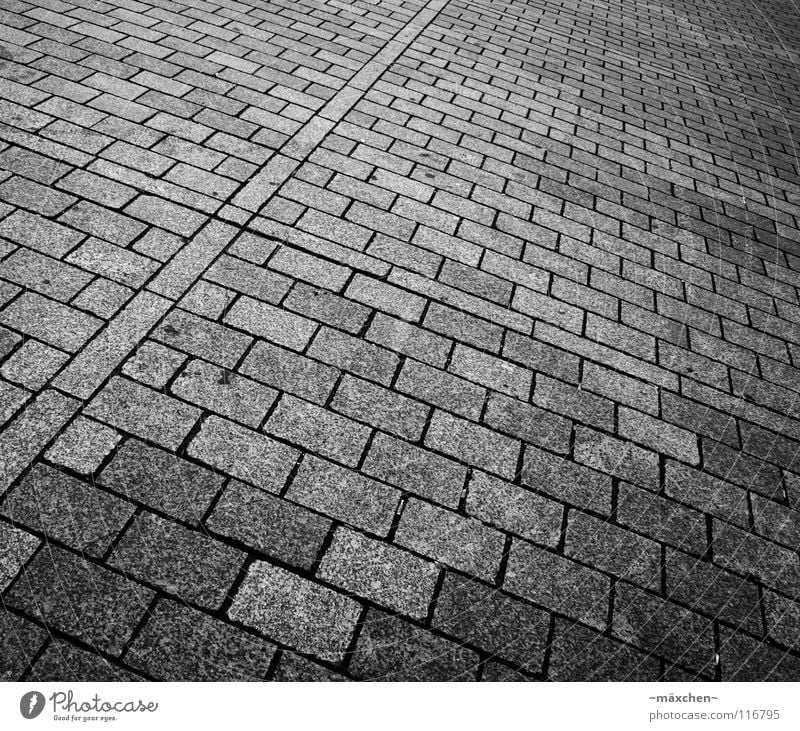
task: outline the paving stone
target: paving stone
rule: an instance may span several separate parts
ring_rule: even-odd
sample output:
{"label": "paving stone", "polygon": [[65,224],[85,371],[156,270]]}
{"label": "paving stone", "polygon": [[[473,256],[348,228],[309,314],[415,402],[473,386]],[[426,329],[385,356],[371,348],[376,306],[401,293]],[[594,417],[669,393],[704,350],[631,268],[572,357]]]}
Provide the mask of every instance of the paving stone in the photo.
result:
{"label": "paving stone", "polygon": [[686,503],[697,509],[744,527],[748,525],[748,511],[745,491],[711,476],[702,471],[693,469],[668,459],[665,469],[665,491],[667,495]]}
{"label": "paving stone", "polygon": [[148,445],[136,439],[128,439],[121,445],[108,465],[104,467],[98,478],[98,483],[135,501],[190,523],[196,523],[202,517],[221,488],[222,478],[208,470],[170,453]]}
{"label": "paving stone", "polygon": [[240,368],[240,372],[261,382],[319,404],[324,403],[333,389],[338,379],[338,371],[331,367],[266,342],[257,341],[246,357]]}
{"label": "paving stone", "polygon": [[584,427],[575,427],[575,460],[598,470],[624,479],[656,492],[660,482],[658,458],[655,453],[632,444]]}
{"label": "paving stone", "polygon": [[467,468],[441,456],[378,432],[371,443],[367,457],[363,464],[362,469],[365,473],[451,508],[457,507],[462,493],[467,472]]}
{"label": "paving stone", "polygon": [[0,426],[5,424],[14,414],[23,405],[30,395],[25,389],[19,388],[10,384],[0,381],[0,403],[3,403],[0,407]]}
{"label": "paving stone", "polygon": [[97,277],[71,302],[75,305],[103,319],[109,320],[123,307],[133,294],[133,290],[129,287],[118,284],[102,277]]}
{"label": "paving stone", "polygon": [[698,465],[700,458],[696,435],[692,433],[646,415],[626,408],[620,408],[618,414],[618,431],[619,435],[645,445],[652,449],[693,465]]}
{"label": "paving stone", "polygon": [[185,355],[153,341],[146,341],[141,343],[123,365],[122,372],[134,379],[155,388],[162,389],[187,359]]}
{"label": "paving stone", "polygon": [[113,655],[119,655],[143,616],[154,595],[152,591],[122,576],[74,554],[49,545],[30,562],[7,594],[6,601],[9,606],[22,610],[44,623]]}
{"label": "paving stone", "polygon": [[96,238],[90,238],[70,254],[67,261],[89,271],[101,275],[121,284],[137,288],[141,287],[157,269],[157,263],[152,260],[121,247],[106,242]]}
{"label": "paving stone", "polygon": [[83,474],[90,474],[95,472],[105,458],[114,448],[120,440],[120,435],[112,429],[92,420],[78,417],[56,441],[45,454],[46,458],[54,463],[74,470]]}
{"label": "paving stone", "polygon": [[288,501],[242,483],[233,480],[225,490],[206,522],[207,527],[215,532],[236,540],[287,563],[308,570],[314,563],[331,525],[331,521]]}
{"label": "paving stone", "polygon": [[414,555],[346,528],[339,528],[334,535],[332,543],[324,555],[318,571],[318,576],[327,582],[398,612],[419,620],[424,619],[428,612],[439,573],[437,566]]}
{"label": "paving stone", "polygon": [[0,322],[39,339],[52,346],[71,352],[77,351],[101,326],[101,320],[72,308],[45,298],[38,294],[25,292],[0,313]]}
{"label": "paving stone", "polygon": [[268,421],[266,428],[270,433],[340,462],[353,467],[357,464],[369,437],[370,429],[305,401],[289,396],[284,396]]}
{"label": "paving stone", "polygon": [[388,386],[396,370],[399,359],[396,354],[329,328],[321,328],[308,351],[308,355],[330,365]]}
{"label": "paving stone", "polygon": [[458,644],[436,636],[400,618],[370,609],[366,616],[351,664],[351,670],[355,676],[364,680],[399,682],[419,681],[436,682],[466,681],[475,679],[480,657],[474,652]]}
{"label": "paving stone", "polygon": [[291,349],[299,351],[306,347],[317,327],[313,321],[272,306],[266,303],[243,297],[236,302],[224,319],[227,324]]}
{"label": "paving stone", "polygon": [[800,662],[796,656],[788,654],[783,650],[741,633],[722,627],[720,631],[720,659],[722,681],[757,682],[772,681],[792,682],[800,670]]}
{"label": "paving stone", "polygon": [[324,660],[340,662],[352,637],[362,607],[357,602],[345,596],[274,565],[258,560],[250,566],[244,581],[240,586],[228,613],[231,619],[252,627],[266,635],[301,652],[313,654]]}
{"label": "paving stone", "polygon": [[0,370],[0,375],[9,380],[33,390],[40,390],[61,367],[68,359],[67,354],[34,340],[26,340],[17,351],[5,360]]}
{"label": "paving stone", "polygon": [[338,388],[330,407],[337,411],[412,441],[420,437],[430,409],[422,404],[363,380],[345,376]]}
{"label": "paving stone", "polygon": [[541,496],[529,490],[476,471],[471,476],[467,493],[466,512],[470,515],[492,525],[543,545],[548,545],[555,548],[560,537],[563,514],[562,505]]}
{"label": "paving stone", "polygon": [[304,459],[286,494],[287,498],[334,518],[377,535],[385,536],[390,529],[400,497],[400,492],[386,485],[362,476],[351,470],[309,455]]}
{"label": "paving stone", "polygon": [[620,583],[616,588],[612,626],[613,634],[623,640],[632,643],[645,650],[654,652],[670,660],[700,671],[708,671],[714,667],[714,628],[711,620],[628,584]]}
{"label": "paving stone", "polygon": [[156,678],[170,682],[227,681],[237,682],[259,680],[265,676],[275,651],[274,646],[264,640],[226,624],[204,613],[170,600],[160,600],[125,656],[126,663]]}
{"label": "paving stone", "polygon": [[406,359],[395,385],[398,390],[439,407],[447,409],[467,418],[477,420],[483,408],[486,392],[484,388],[443,371]]}
{"label": "paving stone", "polygon": [[279,682],[339,682],[348,681],[346,677],[326,667],[293,653],[283,652],[275,673],[273,680]]}
{"label": "paving stone", "polygon": [[252,340],[249,336],[180,310],[176,310],[170,313],[154,332],[153,337],[168,345],[188,352],[193,355],[206,359],[225,368],[232,368],[244,353]]}
{"label": "paving stone", "polygon": [[90,403],[85,409],[85,413],[118,428],[140,437],[152,440],[168,448],[176,449],[187,435],[201,415],[200,409],[182,403],[170,397],[129,380],[115,376]]}
{"label": "paving stone", "polygon": [[569,451],[572,426],[570,422],[560,417],[525,403],[493,392],[488,399],[483,421],[494,429],[561,454]]}
{"label": "paving stone", "polygon": [[103,555],[134,512],[133,505],[45,465],[37,464],[25,477],[17,488],[10,492],[2,508],[2,513],[19,524],[26,526],[81,552],[98,558]]}
{"label": "paving stone", "polygon": [[189,444],[187,453],[221,471],[274,493],[280,492],[299,454],[296,450],[273,440],[261,434],[218,417],[212,416],[203,422],[200,431]]}
{"label": "paving stone", "polygon": [[615,641],[579,624],[556,617],[547,677],[552,680],[573,682],[578,681],[634,681],[639,682],[660,680],[660,663],[658,659],[627,645]]}
{"label": "paving stone", "polygon": [[0,522],[0,541],[3,547],[3,554],[0,560],[0,590],[7,588],[18,574],[24,565],[39,546],[41,542],[37,537],[21,529],[4,522]]}
{"label": "paving stone", "polygon": [[3,261],[3,278],[62,302],[67,302],[74,296],[92,279],[91,275],[77,268],[27,248],[19,248]]}
{"label": "paving stone", "polygon": [[372,321],[366,336],[372,342],[438,368],[443,368],[452,344],[444,338],[400,320],[378,313]]}
{"label": "paving stone", "polygon": [[183,600],[211,609],[218,609],[226,597],[244,561],[244,553],[200,533],[159,517],[151,513],[144,512],[138,514],[115,547],[108,563],[126,574],[155,585]]}
{"label": "paving stone", "polygon": [[556,554],[535,547],[515,538],[512,543],[509,560],[503,582],[503,589],[513,594],[602,630],[606,626],[611,582],[606,576]]}
{"label": "paving stone", "polygon": [[36,661],[30,673],[30,680],[41,682],[140,682],[144,679],[137,674],[110,662],[98,653],[85,650],[62,641],[51,640],[45,651]]}
{"label": "paving stone", "polygon": [[170,392],[191,403],[254,428],[258,428],[269,409],[277,398],[277,392],[272,389],[225,369],[194,359],[181,372],[170,388]]}
{"label": "paving stone", "polygon": [[661,585],[661,550],[659,544],[646,538],[580,512],[569,513],[564,551],[565,555],[639,585],[658,591]]}
{"label": "paving stone", "polygon": [[488,652],[490,656],[504,659],[529,672],[542,672],[550,620],[549,614],[473,580],[469,580],[448,572],[438,596],[432,625],[448,634]]}
{"label": "paving stone", "polygon": [[19,680],[37,654],[47,638],[47,631],[30,621],[9,612],[4,608],[0,615],[0,630],[5,640],[0,647],[0,679],[4,682],[13,682]]}
{"label": "paving stone", "polygon": [[500,532],[485,526],[475,520],[412,498],[404,508],[395,538],[397,543],[472,575],[491,581],[499,568],[504,546],[504,537]]}

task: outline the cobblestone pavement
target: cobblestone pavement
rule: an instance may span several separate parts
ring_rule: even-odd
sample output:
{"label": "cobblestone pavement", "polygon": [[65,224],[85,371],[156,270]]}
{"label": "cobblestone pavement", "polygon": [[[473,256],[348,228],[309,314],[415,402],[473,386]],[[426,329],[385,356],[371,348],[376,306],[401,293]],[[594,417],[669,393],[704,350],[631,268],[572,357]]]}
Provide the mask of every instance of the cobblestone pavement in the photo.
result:
{"label": "cobblestone pavement", "polygon": [[7,680],[268,679],[579,680],[794,679],[800,674],[800,418],[800,228],[798,15],[788,0],[630,0],[325,0],[5,0],[0,11],[0,555],[0,677]]}

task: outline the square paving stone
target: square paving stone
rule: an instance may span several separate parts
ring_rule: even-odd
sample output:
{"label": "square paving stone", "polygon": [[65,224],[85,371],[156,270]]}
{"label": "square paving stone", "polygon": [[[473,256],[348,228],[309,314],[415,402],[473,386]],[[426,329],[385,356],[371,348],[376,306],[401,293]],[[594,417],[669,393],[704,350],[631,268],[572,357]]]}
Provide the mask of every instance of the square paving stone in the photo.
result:
{"label": "square paving stone", "polygon": [[231,619],[252,627],[270,637],[299,651],[316,655],[322,659],[335,662],[341,660],[354,632],[357,620],[361,612],[361,605],[348,597],[281,568],[265,562],[255,562],[250,568],[234,599],[228,613]]}
{"label": "square paving stone", "polygon": [[131,524],[116,547],[108,563],[130,575],[158,586],[184,600],[214,609],[222,604],[245,559],[244,553],[200,533],[159,517],[151,513],[141,513]]}
{"label": "square paving stone", "polygon": [[203,613],[171,600],[160,600],[145,626],[135,639],[125,657],[126,663],[147,673],[157,679],[172,682],[235,682],[261,680],[265,676],[275,651],[274,646],[264,640]]}
{"label": "square paving stone", "polygon": [[113,655],[119,655],[154,596],[152,591],[114,572],[90,562],[77,555],[49,545],[43,548],[25,569],[6,595],[8,605],[21,610],[49,625]]}
{"label": "square paving stone", "polygon": [[190,523],[199,521],[221,488],[224,478],[205,468],[194,464],[178,456],[148,445],[136,439],[128,439],[118,450],[111,461],[103,470],[97,482],[114,490],[131,499]]}
{"label": "square paving stone", "polygon": [[116,431],[95,421],[82,417],[78,417],[57,440],[46,453],[46,458],[51,461],[62,466],[70,468],[82,474],[91,474],[97,469],[105,458],[119,442],[121,438]]}
{"label": "square paving stone", "polygon": [[89,555],[99,557],[103,555],[134,512],[134,506],[88,483],[81,481],[44,464],[37,464],[10,493],[0,509],[3,514],[18,523],[43,533],[48,537]]}

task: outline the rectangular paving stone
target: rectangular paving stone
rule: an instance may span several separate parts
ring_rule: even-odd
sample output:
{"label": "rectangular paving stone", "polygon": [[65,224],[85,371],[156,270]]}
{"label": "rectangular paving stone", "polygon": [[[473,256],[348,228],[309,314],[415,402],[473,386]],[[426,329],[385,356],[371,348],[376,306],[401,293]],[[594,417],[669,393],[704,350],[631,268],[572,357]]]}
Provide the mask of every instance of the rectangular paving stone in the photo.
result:
{"label": "rectangular paving stone", "polygon": [[513,479],[516,473],[518,458],[521,446],[519,442],[498,434],[485,428],[438,410],[435,411],[425,438],[426,446],[439,450],[466,463],[470,464],[508,479]]}
{"label": "rectangular paving stone", "polygon": [[616,641],[569,620],[556,617],[547,677],[554,681],[574,682],[579,681],[629,681],[634,682],[655,681],[660,678],[661,673],[659,660],[631,646]]}
{"label": "rectangular paving stone", "polygon": [[412,360],[406,360],[395,385],[396,389],[416,398],[470,419],[477,420],[483,408],[487,391],[482,387],[438,369]]}
{"label": "rectangular paving stone", "polygon": [[4,609],[0,614],[0,631],[5,639],[4,643],[0,647],[0,681],[5,682],[13,682],[20,679],[43,645],[48,637],[47,631],[35,624]]}
{"label": "rectangular paving stone", "polygon": [[283,306],[300,314],[354,334],[359,334],[371,313],[369,309],[357,303],[322,289],[318,289],[302,283],[296,283],[287,297],[283,300]]}
{"label": "rectangular paving stone", "polygon": [[712,528],[714,555],[714,562],[724,567],[743,574],[755,576],[770,587],[778,589],[796,598],[800,597],[800,559],[795,552],[791,551],[731,525],[715,519]]}
{"label": "rectangular paving stone", "polygon": [[233,368],[253,340],[249,336],[182,310],[173,310],[152,334],[155,339],[226,368]]}
{"label": "rectangular paving stone", "polygon": [[697,509],[731,522],[742,527],[748,526],[749,522],[746,492],[742,489],[718,479],[702,471],[668,460],[665,467],[665,491],[668,496],[688,504]]}
{"label": "rectangular paving stone", "polygon": [[440,569],[433,563],[347,528],[342,527],[337,529],[332,542],[325,554],[316,574],[324,580],[345,590],[416,619],[424,619],[428,612]]}
{"label": "rectangular paving stone", "polygon": [[308,355],[338,368],[388,386],[396,370],[399,359],[397,355],[389,351],[324,326],[318,333],[308,351]]}
{"label": "rectangular paving stone", "polygon": [[77,245],[86,235],[24,210],[18,210],[0,221],[0,236],[29,247],[41,253],[61,258]]}
{"label": "rectangular paving stone", "polygon": [[575,460],[592,468],[624,479],[653,491],[658,490],[660,480],[657,454],[653,452],[585,427],[575,427]]}
{"label": "rectangular paving stone", "polygon": [[169,449],[176,449],[187,435],[201,415],[200,410],[176,400],[164,394],[123,378],[114,377],[92,400],[83,413],[140,437],[154,441]]}
{"label": "rectangular paving stone", "polygon": [[618,414],[618,434],[622,437],[638,442],[652,449],[693,465],[697,465],[700,460],[699,450],[696,436],[690,432],[644,414],[627,408],[620,408]]}
{"label": "rectangular paving stone", "polygon": [[63,427],[78,409],[79,402],[49,388],[39,394],[34,401],[7,426],[0,436],[0,484],[3,490],[7,489],[13,482],[31,463],[47,444]]}
{"label": "rectangular paving stone", "polygon": [[266,436],[218,417],[212,416],[202,422],[200,431],[188,445],[187,454],[200,460],[220,471],[271,492],[277,493],[281,490],[299,455],[297,451]]}
{"label": "rectangular paving stone", "polygon": [[368,382],[346,375],[341,382],[331,403],[331,408],[348,416],[409,440],[414,441],[420,437],[429,411],[428,407],[394,392]]}
{"label": "rectangular paving stone", "polygon": [[581,512],[571,512],[568,517],[564,552],[567,556],[594,567],[655,591],[659,591],[661,584],[661,548],[656,542],[624,529]]}
{"label": "rectangular paving stone", "polygon": [[317,328],[317,324],[312,321],[263,302],[243,297],[237,301],[224,318],[225,323],[243,330],[253,335],[266,339],[279,345],[299,351],[305,348]]}
{"label": "rectangular paving stone", "polygon": [[464,517],[454,512],[411,498],[404,508],[395,537],[397,543],[464,572],[492,582],[499,568],[504,546],[504,536],[498,531],[483,525],[477,520]]}
{"label": "rectangular paving stone", "polygon": [[214,532],[229,537],[289,564],[309,571],[314,563],[331,526],[331,521],[291,502],[237,481],[232,481],[227,487],[206,522],[206,526]]}
{"label": "rectangular paving stone", "polygon": [[536,547],[515,538],[511,546],[510,556],[503,582],[503,589],[513,594],[602,630],[607,620],[611,583],[608,577],[563,557]]}
{"label": "rectangular paving stone", "polygon": [[185,601],[212,609],[218,609],[224,600],[244,561],[245,553],[211,538],[205,534],[188,529],[176,523],[144,511],[136,517],[115,547],[108,563],[129,575],[157,586]]}
{"label": "rectangular paving stone", "polygon": [[276,648],[264,640],[225,623],[204,613],[170,600],[161,600],[124,657],[127,664],[163,681],[174,682],[214,682],[227,681],[236,682],[260,680],[265,677]]}
{"label": "rectangular paving stone", "polygon": [[461,345],[457,344],[451,358],[449,370],[457,375],[518,399],[527,401],[530,395],[532,380],[532,372],[501,359]]}
{"label": "rectangular paving stone", "polygon": [[471,475],[467,493],[466,512],[477,519],[540,544],[556,548],[560,537],[564,510],[561,504],[550,500],[527,489],[477,471]]}
{"label": "rectangular paving stone", "polygon": [[370,609],[366,615],[351,664],[351,671],[356,677],[364,680],[396,682],[449,682],[475,680],[479,661],[478,654],[460,644],[435,635],[399,617]]}
{"label": "rectangular paving stone", "polygon": [[357,464],[371,432],[370,428],[292,396],[284,395],[265,426],[270,433],[337,461],[353,467]]}
{"label": "rectangular paving stone", "polygon": [[401,495],[400,491],[371,479],[361,476],[357,472],[307,454],[286,493],[287,498],[319,512],[379,536],[384,536],[389,532]]}
{"label": "rectangular paving stone", "polygon": [[240,372],[261,382],[319,404],[324,403],[333,389],[338,378],[338,371],[334,368],[264,341],[257,341],[239,368]]}
{"label": "rectangular paving stone", "polygon": [[412,445],[379,432],[374,437],[362,469],[367,474],[451,508],[457,507],[462,493],[467,472],[467,468],[427,450]]}
{"label": "rectangular paving stone", "polygon": [[0,543],[3,547],[3,554],[0,558],[0,590],[5,590],[15,579],[24,565],[30,558],[41,544],[41,540],[32,534],[18,527],[13,526],[5,522],[0,522]]}
{"label": "rectangular paving stone", "polygon": [[149,224],[160,227],[184,237],[192,236],[207,220],[206,216],[174,203],[151,195],[141,195],[125,207],[124,212]]}
{"label": "rectangular paving stone", "polygon": [[496,657],[506,659],[515,666],[530,672],[542,672],[550,621],[549,613],[526,604],[481,583],[448,572],[438,596],[432,626],[452,636],[478,647]]}
{"label": "rectangular paving stone", "polygon": [[355,630],[355,626],[361,611],[361,605],[348,597],[281,568],[262,561],[258,561],[250,566],[244,581],[240,586],[228,613],[231,619],[251,627],[271,638],[302,652],[315,655],[324,660],[336,662],[342,659]]}
{"label": "rectangular paving stone", "polygon": [[65,261],[129,287],[140,288],[158,268],[158,263],[150,259],[117,245],[111,244],[96,238],[90,238],[71,253]]}
{"label": "rectangular paving stone", "polygon": [[438,368],[443,368],[452,345],[448,340],[428,331],[405,322],[388,316],[378,312],[370,324],[370,326],[365,338],[377,344]]}
{"label": "rectangular paving stone", "polygon": [[254,428],[258,428],[277,397],[276,391],[230,371],[196,359],[191,361],[181,372],[170,388],[171,393],[191,403]]}
{"label": "rectangular paving stone", "polygon": [[366,305],[411,322],[419,322],[425,307],[425,300],[417,295],[413,294],[379,281],[357,273],[345,291],[345,296]]}
{"label": "rectangular paving stone", "polygon": [[665,565],[667,596],[688,606],[695,610],[718,618],[759,635],[762,630],[761,608],[758,590],[755,583],[725,571],[710,563],[671,549],[667,549]]}
{"label": "rectangular paving stone", "polygon": [[45,624],[92,645],[112,655],[120,655],[155,594],[151,590],[75,554],[49,545],[46,550],[40,551],[4,597],[10,606],[24,611]]}
{"label": "rectangular paving stone", "polygon": [[31,292],[25,292],[0,313],[0,322],[56,347],[74,353],[100,328],[102,321],[78,310]]}
{"label": "rectangular paving stone", "polygon": [[83,553],[96,557],[103,555],[134,512],[133,505],[46,465],[36,464],[15,489],[10,492],[0,511],[16,523],[26,526]]}
{"label": "rectangular paving stone", "polygon": [[699,671],[710,671],[713,667],[715,651],[713,621],[629,584],[619,583],[616,588],[614,607],[611,629],[614,635],[641,648],[664,656],[668,659]]}
{"label": "rectangular paving stone", "polygon": [[572,423],[556,415],[515,399],[496,393],[490,393],[483,421],[492,428],[509,435],[562,454],[569,451]]}
{"label": "rectangular paving stone", "polygon": [[115,453],[111,461],[102,471],[97,479],[98,484],[108,487],[130,499],[189,523],[198,523],[222,487],[223,478],[215,473],[168,452],[148,445],[136,439],[127,439]]}
{"label": "rectangular paving stone", "polygon": [[26,248],[19,248],[3,261],[2,277],[7,280],[13,282],[62,302],[67,302],[73,297],[92,279],[91,275],[65,263]]}

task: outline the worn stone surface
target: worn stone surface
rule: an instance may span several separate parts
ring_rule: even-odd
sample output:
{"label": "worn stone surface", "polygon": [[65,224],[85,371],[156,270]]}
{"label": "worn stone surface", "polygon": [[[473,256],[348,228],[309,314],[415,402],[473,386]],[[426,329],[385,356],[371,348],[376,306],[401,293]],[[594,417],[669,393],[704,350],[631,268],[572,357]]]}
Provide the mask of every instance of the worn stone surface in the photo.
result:
{"label": "worn stone surface", "polygon": [[3,4],[0,18],[0,568],[5,623],[19,638],[0,650],[2,678],[74,682],[148,678],[180,680],[476,679],[487,680],[777,680],[797,677],[800,515],[800,167],[793,153],[800,84],[793,65],[800,15],[784,3],[580,3],[455,0],[171,3],[76,3],[30,0]]}

